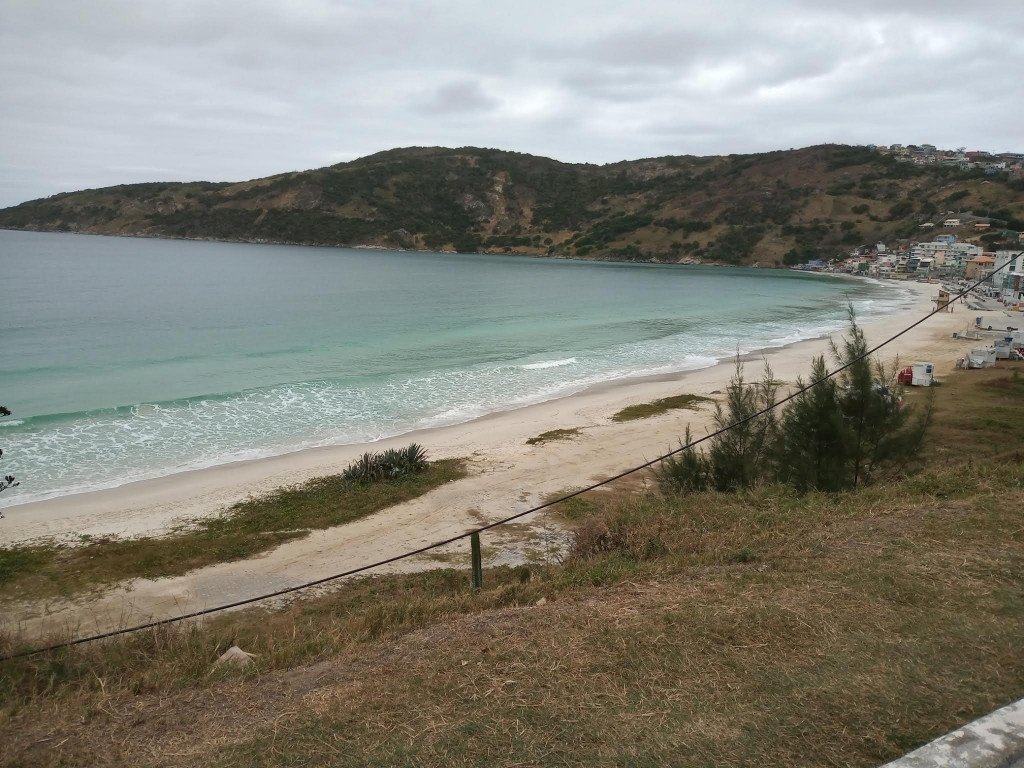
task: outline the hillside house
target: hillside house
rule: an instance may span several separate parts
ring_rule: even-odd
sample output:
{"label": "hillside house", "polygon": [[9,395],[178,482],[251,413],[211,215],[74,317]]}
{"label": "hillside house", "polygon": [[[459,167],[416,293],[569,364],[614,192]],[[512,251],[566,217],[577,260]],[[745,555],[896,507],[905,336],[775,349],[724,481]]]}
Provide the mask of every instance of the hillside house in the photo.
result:
{"label": "hillside house", "polygon": [[943,263],[941,268],[942,274],[953,277],[960,277],[965,275],[966,266],[970,259],[983,255],[982,248],[976,245],[961,243],[946,251]]}
{"label": "hillside house", "polygon": [[943,226],[949,228],[953,228],[961,226],[961,220],[958,218],[950,218],[943,221]]}
{"label": "hillside house", "polygon": [[974,281],[986,278],[994,269],[995,259],[992,255],[984,254],[984,255],[975,257],[969,260],[966,265],[965,274],[966,279]]}
{"label": "hillside house", "polygon": [[918,257],[930,256],[937,259],[941,259],[940,264],[945,262],[955,255],[961,256],[963,262],[983,254],[983,250],[980,246],[968,243],[954,243],[937,237],[934,242],[923,242],[915,243],[911,249],[911,253]]}
{"label": "hillside house", "polygon": [[868,275],[874,277],[886,279],[893,277],[895,270],[892,257],[888,256],[880,256],[868,265]]}

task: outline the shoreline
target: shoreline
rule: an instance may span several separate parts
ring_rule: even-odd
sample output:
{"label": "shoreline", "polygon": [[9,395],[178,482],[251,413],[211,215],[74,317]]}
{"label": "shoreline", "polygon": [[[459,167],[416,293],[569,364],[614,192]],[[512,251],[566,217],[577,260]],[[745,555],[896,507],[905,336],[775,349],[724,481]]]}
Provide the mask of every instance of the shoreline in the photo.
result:
{"label": "shoreline", "polygon": [[[564,261],[615,263],[635,265],[640,264],[651,264],[665,266],[700,266],[784,271],[792,268],[782,265],[761,266],[757,263],[751,265],[733,264],[723,262],[692,260],[694,257],[683,257],[678,261],[661,261],[656,259],[637,261],[623,259],[595,257],[591,258],[563,255],[551,255],[544,253],[529,253],[521,251],[497,251],[491,252],[444,250],[433,250],[425,248],[404,248],[378,245],[350,244],[307,243],[261,239],[257,240],[233,239],[206,237],[192,237],[158,234],[130,233],[113,233],[15,228],[0,226],[0,231],[27,233],[93,236],[195,242],[254,245],[262,245],[390,251],[398,253],[430,253],[443,255],[486,256],[516,256],[528,258]],[[857,277],[838,273],[829,273],[825,276],[838,276]]]}
{"label": "shoreline", "polygon": [[[610,416],[624,406],[677,393],[682,385],[701,395],[722,388],[733,371],[724,358],[712,365],[692,370],[628,376],[591,384],[578,391],[512,409],[487,413],[451,424],[418,428],[376,441],[312,447],[264,457],[239,460],[125,483],[112,487],[15,504],[4,509],[9,525],[0,525],[0,543],[7,544],[48,537],[67,538],[82,535],[137,535],[160,532],[185,519],[214,514],[247,496],[337,471],[366,450],[379,450],[420,441],[437,458],[510,452],[512,446],[549,429],[606,427]],[[767,358],[780,378],[788,379],[806,371],[812,358],[826,349],[828,334],[783,345],[754,350],[739,356],[745,363]],[[911,284],[914,294],[906,310],[877,317],[864,323],[865,331],[892,328],[892,319],[913,312],[913,320],[931,308],[932,284]],[[949,336],[940,318],[954,318],[957,331],[969,320],[965,313],[942,313],[923,326],[924,332],[943,326],[943,336]],[[662,446],[668,443],[659,430],[652,430],[651,441]],[[663,419],[653,419],[633,423],[648,426]],[[694,412],[674,412],[692,416]]]}
{"label": "shoreline", "polygon": [[[372,439],[352,442],[332,442],[296,447],[261,455],[220,460],[198,466],[181,466],[118,482],[68,491],[56,491],[53,495],[19,501],[0,507],[0,514],[14,510],[120,490],[167,479],[184,477],[195,473],[242,464],[268,461],[307,452],[352,448],[370,451],[383,444],[426,436],[437,430],[471,424],[541,405],[588,394],[609,393],[621,387],[645,383],[678,381],[686,375],[706,370],[737,359],[744,363],[763,358],[768,354],[804,343],[829,337],[835,330],[824,330],[816,335],[782,343],[765,345],[742,353],[714,358],[714,362],[696,367],[671,370],[672,366],[661,366],[669,370],[648,373],[638,372],[594,381],[550,395],[537,395],[541,399],[524,398],[524,402],[500,409],[474,415],[458,416],[452,421],[423,425],[412,425],[397,432]],[[871,324],[897,313],[889,311],[870,318],[865,323]],[[0,545],[5,541],[4,532],[0,526]],[[849,275],[835,275],[835,277],[854,277]],[[921,293],[926,286],[916,292]]]}
{"label": "shoreline", "polygon": [[[341,526],[314,531],[253,558],[214,564],[174,577],[155,579],[137,578],[93,593],[46,600],[42,604],[12,601],[3,624],[25,638],[98,632],[247,599],[391,558],[529,509],[556,494],[602,480],[676,447],[687,426],[698,436],[710,428],[714,409],[707,404],[633,421],[613,422],[610,417],[626,406],[686,392],[719,399],[734,368],[726,364],[701,369],[607,383],[567,397],[481,417],[462,424],[429,429],[372,444],[373,450],[401,446],[414,439],[423,443],[431,458],[466,457],[468,474],[418,497]],[[14,507],[0,528],[0,546],[44,540],[73,542],[77,536],[154,536],[197,517],[217,514],[240,499],[339,471],[368,446],[364,445],[315,448],[275,457],[238,462],[118,487]],[[953,369],[955,359],[979,342],[954,337],[979,313],[965,309],[939,314],[906,333],[879,357],[888,364],[896,353],[901,361],[933,361],[939,380]],[[564,542],[567,533],[558,515],[542,512],[487,532],[484,566],[549,562],[551,541]],[[784,388],[809,370],[812,357],[828,353],[830,336],[803,341],[763,353]],[[877,343],[932,309],[931,287],[921,286],[904,310],[863,325],[869,344]],[[374,575],[445,568],[469,558],[468,543],[463,539],[438,550],[375,568]],[[553,429],[576,429],[573,438],[530,446],[525,440]],[[747,354],[749,379],[759,377],[758,353]],[[634,482],[649,483],[644,475]]]}

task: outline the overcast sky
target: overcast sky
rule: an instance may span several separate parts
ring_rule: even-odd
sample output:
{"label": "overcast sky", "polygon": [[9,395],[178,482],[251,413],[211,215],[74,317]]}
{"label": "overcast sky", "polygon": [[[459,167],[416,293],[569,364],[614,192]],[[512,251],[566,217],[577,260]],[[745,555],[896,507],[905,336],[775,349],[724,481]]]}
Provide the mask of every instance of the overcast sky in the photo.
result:
{"label": "overcast sky", "polygon": [[0,0],[0,207],[62,191],[142,180],[239,180],[338,163],[390,147],[415,145],[486,146],[596,163],[669,154],[712,154],[783,149],[819,143],[925,143],[1002,151],[1024,149],[1024,17],[1019,0],[959,2],[940,0],[701,0],[576,1],[396,0]]}

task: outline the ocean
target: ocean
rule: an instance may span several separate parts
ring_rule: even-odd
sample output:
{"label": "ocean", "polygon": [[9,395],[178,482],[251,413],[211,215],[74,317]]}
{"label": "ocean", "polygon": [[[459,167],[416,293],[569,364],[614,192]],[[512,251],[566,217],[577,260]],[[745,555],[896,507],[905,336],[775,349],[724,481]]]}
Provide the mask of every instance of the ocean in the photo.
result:
{"label": "ocean", "polygon": [[841,327],[850,301],[865,320],[905,304],[907,289],[874,281],[758,269],[551,260],[514,255],[475,255],[205,242],[0,231],[0,402],[14,413],[0,422],[0,473],[17,475],[21,485],[0,495],[1,507],[244,459],[281,454],[307,447],[364,442],[425,427],[444,425],[569,394],[606,380],[708,367],[737,354],[818,336]]}

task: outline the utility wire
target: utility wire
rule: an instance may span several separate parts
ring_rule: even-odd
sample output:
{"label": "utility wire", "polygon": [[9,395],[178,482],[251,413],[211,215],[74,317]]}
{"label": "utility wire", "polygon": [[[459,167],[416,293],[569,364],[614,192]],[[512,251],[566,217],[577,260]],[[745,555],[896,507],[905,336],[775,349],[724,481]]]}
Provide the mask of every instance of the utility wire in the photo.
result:
{"label": "utility wire", "polygon": [[497,527],[561,503],[635,473],[714,438],[728,431],[760,417],[801,395],[826,380],[834,377],[907,333],[970,292],[1021,256],[1022,251],[948,301],[910,325],[849,362],[759,411],[644,463],[578,490],[537,506],[443,540],[372,563],[305,583],[249,598],[176,616],[28,650],[0,657],[0,662],[32,656],[60,649],[187,620],[262,601],[334,581],[415,556]]}

